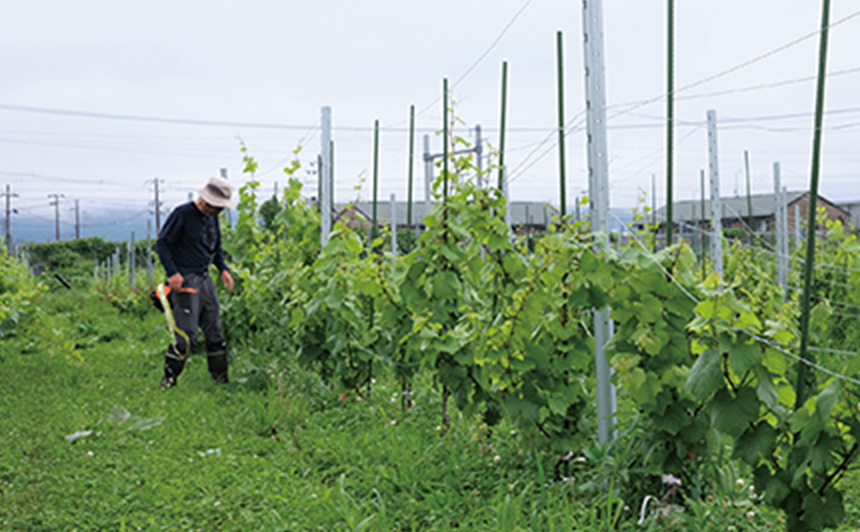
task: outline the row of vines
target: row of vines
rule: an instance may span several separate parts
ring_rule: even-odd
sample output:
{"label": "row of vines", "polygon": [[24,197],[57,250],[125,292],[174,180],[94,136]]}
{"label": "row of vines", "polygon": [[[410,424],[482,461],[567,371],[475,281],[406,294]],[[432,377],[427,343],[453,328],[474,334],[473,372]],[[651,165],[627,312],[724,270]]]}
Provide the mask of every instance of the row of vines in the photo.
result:
{"label": "row of vines", "polygon": [[16,259],[6,252],[6,248],[0,244],[0,340],[31,313],[36,296],[44,289],[44,285],[36,277],[32,276],[28,268]]}
{"label": "row of vines", "polygon": [[[838,524],[845,514],[839,483],[857,458],[860,435],[858,410],[860,358],[845,355],[858,338],[850,313],[834,311],[834,301],[860,309],[858,242],[839,225],[831,225],[820,247],[811,343],[829,355],[803,361],[798,358],[799,289],[785,295],[773,282],[772,262],[766,251],[735,245],[728,251],[723,276],[712,273],[703,279],[694,255],[684,243],[652,254],[645,234],[621,249],[603,245],[582,222],[555,224],[528,249],[512,237],[502,219],[506,205],[495,189],[480,188],[453,175],[447,201],[437,201],[413,250],[396,256],[385,250],[383,237],[368,242],[368,232],[337,223],[326,248],[319,250],[319,214],[300,197],[301,185],[293,178],[281,197],[259,204],[253,179],[240,190],[239,221],[225,232],[225,245],[240,283],[224,303],[227,328],[234,341],[254,342],[258,348],[292,358],[331,384],[361,395],[371,393],[374,375],[391,371],[403,385],[405,405],[416,373],[429,371],[441,394],[443,427],[450,425],[450,401],[463,413],[481,415],[490,424],[504,416],[517,426],[524,444],[559,454],[580,448],[595,435],[593,311],[610,306],[615,333],[606,347],[618,393],[618,427],[636,420],[636,460],[655,476],[673,474],[684,480],[700,477],[727,441],[733,458],[749,465],[757,490],[768,504],[785,511],[789,530],[818,530]],[[802,362],[814,367],[804,387],[805,403],[795,409],[797,368]],[[246,156],[250,172],[256,163]]]}

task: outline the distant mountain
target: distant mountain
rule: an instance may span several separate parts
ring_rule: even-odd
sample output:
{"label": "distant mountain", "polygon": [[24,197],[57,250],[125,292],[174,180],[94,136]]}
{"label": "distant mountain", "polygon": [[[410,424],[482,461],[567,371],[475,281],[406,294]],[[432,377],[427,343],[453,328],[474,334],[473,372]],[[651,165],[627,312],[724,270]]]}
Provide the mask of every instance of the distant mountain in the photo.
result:
{"label": "distant mountain", "polygon": [[[133,215],[125,211],[118,210],[88,215],[81,222],[80,236],[83,238],[97,236],[109,241],[125,241],[130,239],[133,231],[136,240],[145,239],[147,234],[147,219],[152,224],[151,232],[154,236],[154,226],[153,215],[143,212]],[[54,220],[41,217],[36,217],[21,214],[12,216],[11,229],[13,243],[18,244],[29,242],[37,243],[52,242],[56,240],[56,226]],[[61,219],[60,228],[60,240],[71,240],[75,238],[75,227],[73,223]]]}
{"label": "distant mountain", "polygon": [[[133,231],[135,240],[145,239],[147,235],[147,221],[150,222],[150,236],[155,237],[154,215],[146,212],[130,213],[124,210],[114,210],[83,216],[81,222],[81,238],[97,236],[105,240],[118,242],[130,240]],[[17,214],[12,216],[11,227],[13,242],[19,244],[27,242],[40,243],[55,241],[55,223],[53,219]],[[612,208],[610,216],[611,230],[622,232],[626,230],[626,224],[633,219],[632,208]],[[75,224],[61,219],[60,240],[71,240],[75,238]],[[567,212],[576,212],[572,205]],[[161,217],[161,223],[166,219],[166,215]],[[581,214],[586,215],[586,209]]]}

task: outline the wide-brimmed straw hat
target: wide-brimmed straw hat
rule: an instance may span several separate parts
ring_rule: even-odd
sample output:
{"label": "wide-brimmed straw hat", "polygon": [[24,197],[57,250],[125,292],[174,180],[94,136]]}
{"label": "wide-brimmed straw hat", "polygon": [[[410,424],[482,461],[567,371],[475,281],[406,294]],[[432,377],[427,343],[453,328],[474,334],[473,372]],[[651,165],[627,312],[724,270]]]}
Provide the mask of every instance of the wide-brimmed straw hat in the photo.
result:
{"label": "wide-brimmed straw hat", "polygon": [[232,189],[229,183],[226,179],[219,177],[211,177],[205,186],[197,189],[197,192],[206,202],[214,207],[231,208],[235,207],[235,201],[231,201],[231,195]]}

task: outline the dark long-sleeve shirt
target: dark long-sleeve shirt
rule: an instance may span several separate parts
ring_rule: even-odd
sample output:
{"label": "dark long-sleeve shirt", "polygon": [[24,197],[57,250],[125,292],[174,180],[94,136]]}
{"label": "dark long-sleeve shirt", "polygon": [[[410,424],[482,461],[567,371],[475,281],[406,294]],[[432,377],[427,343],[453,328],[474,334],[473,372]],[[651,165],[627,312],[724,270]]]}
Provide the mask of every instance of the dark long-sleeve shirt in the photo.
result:
{"label": "dark long-sleeve shirt", "polygon": [[175,208],[168,217],[159,234],[156,244],[156,251],[168,277],[178,272],[184,275],[192,273],[205,273],[212,262],[221,271],[228,270],[222,251],[220,230],[217,217],[204,215],[192,201]]}

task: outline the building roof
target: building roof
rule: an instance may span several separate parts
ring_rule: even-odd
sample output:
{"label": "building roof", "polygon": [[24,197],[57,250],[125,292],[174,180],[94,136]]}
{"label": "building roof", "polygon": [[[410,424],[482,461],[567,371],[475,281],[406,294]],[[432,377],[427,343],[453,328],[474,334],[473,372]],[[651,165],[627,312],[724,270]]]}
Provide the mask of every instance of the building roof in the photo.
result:
{"label": "building roof", "polygon": [[[512,225],[537,225],[542,226],[551,222],[552,216],[557,215],[557,207],[544,202],[529,202],[516,201],[508,203]],[[342,212],[351,205],[360,212],[370,221],[372,215],[372,203],[364,200],[345,204],[336,204],[336,212]],[[391,217],[391,201],[377,201],[377,215],[378,223],[382,225],[388,225]],[[412,224],[418,224],[428,213],[427,204],[422,200],[412,202]],[[397,226],[407,226],[407,201],[395,201],[395,217]]]}
{"label": "building roof", "polygon": [[[753,217],[757,218],[764,217],[768,218],[774,215],[776,208],[775,194],[751,194],[749,202],[746,196],[726,197],[721,197],[720,201],[723,214],[720,218],[730,218],[734,217],[749,218],[749,203],[752,204]],[[673,220],[690,220],[708,218],[711,207],[711,201],[707,198],[704,203],[704,217],[702,213],[702,200],[686,200],[673,203]],[[807,195],[808,191],[787,191],[786,196],[786,205],[790,206],[797,201]],[[666,218],[666,206],[664,205],[656,211],[656,221],[661,224]],[[846,210],[819,195],[817,200],[828,203],[840,209]]]}

